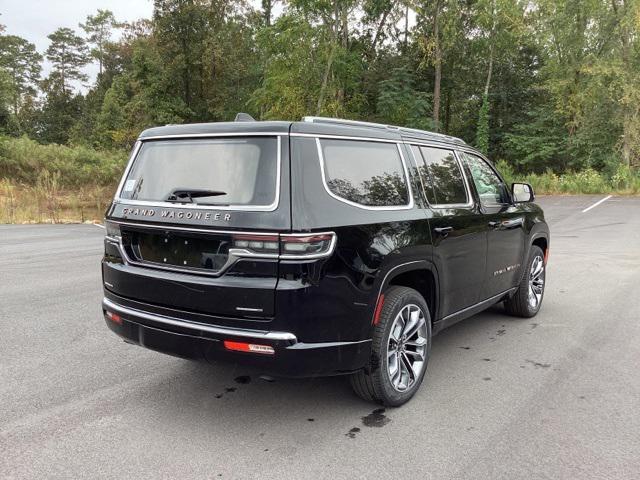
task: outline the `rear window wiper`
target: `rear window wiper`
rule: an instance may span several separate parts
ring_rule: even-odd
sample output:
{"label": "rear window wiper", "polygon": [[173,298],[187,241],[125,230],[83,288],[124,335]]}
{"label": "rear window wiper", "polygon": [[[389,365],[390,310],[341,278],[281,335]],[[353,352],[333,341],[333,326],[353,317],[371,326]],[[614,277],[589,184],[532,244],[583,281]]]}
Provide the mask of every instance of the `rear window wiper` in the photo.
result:
{"label": "rear window wiper", "polygon": [[194,203],[193,198],[207,197],[216,196],[220,196],[228,194],[222,191],[209,190],[203,189],[176,189],[169,194],[165,201],[171,202],[186,203]]}

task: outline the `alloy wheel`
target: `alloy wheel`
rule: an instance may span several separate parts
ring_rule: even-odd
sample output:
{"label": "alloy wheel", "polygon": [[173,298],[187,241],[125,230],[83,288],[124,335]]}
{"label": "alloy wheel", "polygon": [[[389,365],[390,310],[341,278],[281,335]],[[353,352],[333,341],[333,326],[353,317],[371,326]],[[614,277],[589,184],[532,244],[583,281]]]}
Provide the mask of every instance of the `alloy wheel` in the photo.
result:
{"label": "alloy wheel", "polygon": [[418,380],[425,365],[425,360],[428,341],[427,336],[427,327],[425,315],[420,307],[414,304],[404,306],[396,316],[392,325],[387,345],[387,370],[390,381],[395,390],[403,392],[409,389]]}
{"label": "alloy wheel", "polygon": [[545,269],[543,257],[536,256],[533,261],[531,267],[529,277],[528,300],[530,308],[534,310],[538,308],[542,300],[545,278],[544,271]]}

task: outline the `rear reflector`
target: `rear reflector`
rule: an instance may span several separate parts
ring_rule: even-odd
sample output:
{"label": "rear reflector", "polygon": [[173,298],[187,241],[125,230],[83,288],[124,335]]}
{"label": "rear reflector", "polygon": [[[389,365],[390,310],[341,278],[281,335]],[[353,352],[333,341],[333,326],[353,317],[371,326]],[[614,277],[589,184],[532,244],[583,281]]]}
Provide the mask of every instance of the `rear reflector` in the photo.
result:
{"label": "rear reflector", "polygon": [[546,265],[548,261],[549,253],[549,249],[548,247],[545,251],[544,256],[544,264]]}
{"label": "rear reflector", "polygon": [[378,300],[375,310],[373,321],[373,325],[378,325],[380,316],[384,302],[384,294],[381,294]]}
{"label": "rear reflector", "polygon": [[266,345],[253,344],[241,342],[237,342],[226,340],[225,339],[224,344],[225,348],[229,350],[245,352],[271,355],[275,354],[273,347]]}
{"label": "rear reflector", "polygon": [[120,325],[122,324],[122,319],[118,314],[108,311],[106,311],[106,316],[112,321]]}

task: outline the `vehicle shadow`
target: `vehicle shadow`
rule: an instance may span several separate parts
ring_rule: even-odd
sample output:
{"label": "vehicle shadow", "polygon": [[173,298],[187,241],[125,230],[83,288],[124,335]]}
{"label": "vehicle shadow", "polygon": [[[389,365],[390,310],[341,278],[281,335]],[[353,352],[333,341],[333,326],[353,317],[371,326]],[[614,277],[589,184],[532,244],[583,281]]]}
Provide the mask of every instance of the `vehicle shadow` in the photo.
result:
{"label": "vehicle shadow", "polygon": [[[286,433],[285,425],[292,429],[306,422],[316,422],[329,419],[348,426],[380,407],[355,397],[345,376],[299,379],[262,376],[259,370],[231,364],[210,364],[179,359],[172,359],[163,375],[153,382],[147,383],[140,395],[146,409],[154,411],[153,416],[186,423],[200,424],[204,422],[217,428],[229,428],[252,431],[259,425],[261,430],[277,421],[279,429]],[[462,357],[463,349],[471,349],[493,341],[510,328],[528,328],[526,320],[522,323],[506,315],[501,307],[493,307],[487,311],[465,320],[445,330],[434,338],[431,358],[426,380],[427,385],[410,405],[429,399],[429,390],[445,388],[448,380],[444,374],[438,374],[438,366],[458,362],[461,369],[471,359]],[[228,423],[233,419],[233,427]]]}

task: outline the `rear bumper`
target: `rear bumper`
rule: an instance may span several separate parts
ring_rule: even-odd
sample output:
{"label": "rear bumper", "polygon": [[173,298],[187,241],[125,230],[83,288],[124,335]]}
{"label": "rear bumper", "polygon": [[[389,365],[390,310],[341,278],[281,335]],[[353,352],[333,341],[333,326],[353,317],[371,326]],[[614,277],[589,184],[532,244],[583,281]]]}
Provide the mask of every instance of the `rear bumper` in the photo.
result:
{"label": "rear bumper", "polygon": [[[371,341],[307,343],[299,342],[293,333],[287,332],[232,328],[194,322],[127,307],[105,297],[102,303],[103,313],[108,327],[126,341],[163,353],[187,358],[208,360],[214,362],[221,361],[246,365],[250,365],[276,375],[300,377],[347,374],[365,367],[370,355]],[[224,340],[270,346],[274,349],[274,354],[248,353],[229,350],[224,346]],[[119,320],[115,321],[107,316],[107,311],[119,315]]]}

